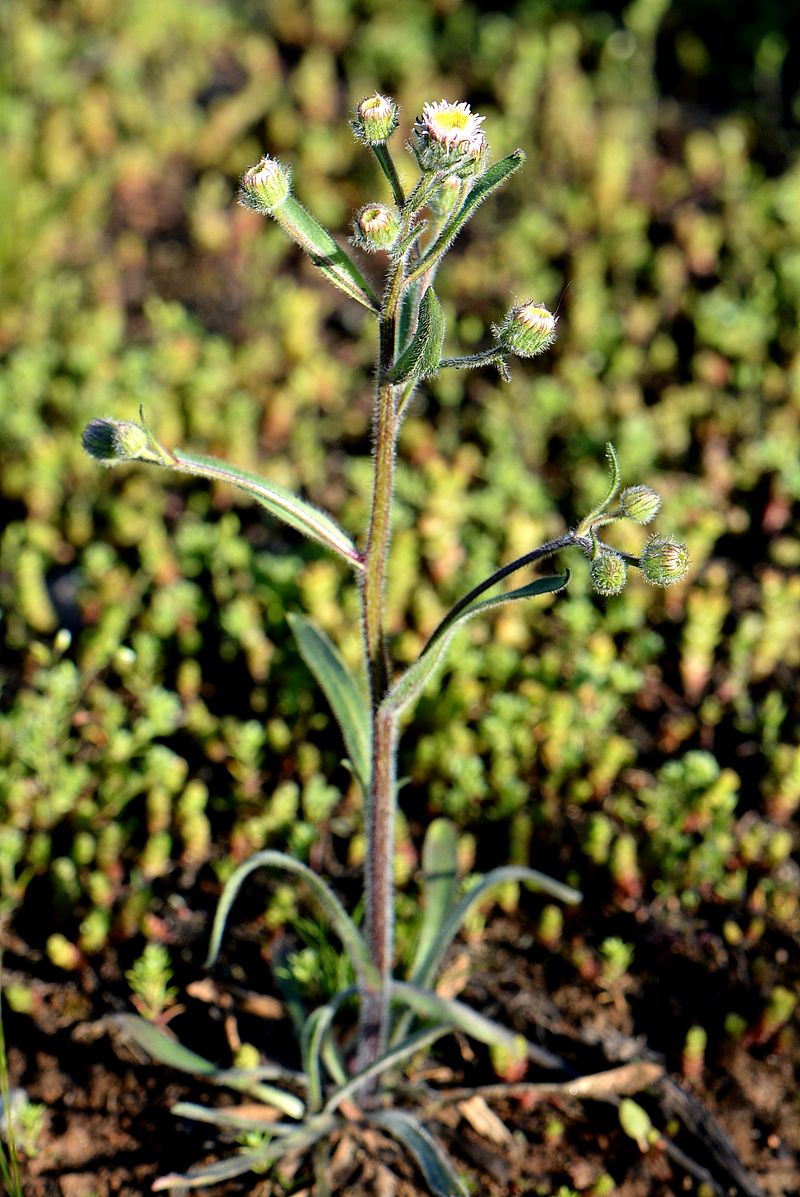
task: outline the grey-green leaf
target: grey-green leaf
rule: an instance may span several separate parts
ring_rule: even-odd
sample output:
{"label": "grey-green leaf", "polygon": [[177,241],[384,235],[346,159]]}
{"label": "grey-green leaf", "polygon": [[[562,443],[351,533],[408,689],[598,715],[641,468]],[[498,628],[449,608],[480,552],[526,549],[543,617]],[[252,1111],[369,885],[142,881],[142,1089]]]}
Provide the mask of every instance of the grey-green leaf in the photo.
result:
{"label": "grey-green leaf", "polygon": [[327,922],[339,937],[352,962],[362,988],[376,982],[376,972],[364,939],[338,899],[328,885],[306,865],[285,853],[272,850],[265,850],[255,854],[236,869],[224,886],[216,911],[206,967],[213,965],[218,953],[222,936],[231,907],[245,879],[257,868],[270,867],[298,876],[305,882]]}
{"label": "grey-green leaf", "polygon": [[112,1017],[112,1022],[149,1055],[159,1062],[192,1075],[205,1077],[212,1083],[249,1094],[280,1110],[288,1116],[301,1119],[306,1109],[303,1101],[295,1095],[262,1083],[257,1077],[249,1076],[242,1070],[224,1070],[184,1046],[166,1034],[153,1024],[136,1015],[121,1014]]}
{"label": "grey-green leaf", "polygon": [[429,287],[425,292],[420,303],[417,326],[409,343],[390,370],[388,376],[390,382],[395,383],[411,382],[415,384],[438,371],[441,360],[445,331],[445,320],[443,311],[433,288]]}
{"label": "grey-green leaf", "polygon": [[417,978],[422,963],[432,951],[453,904],[458,882],[457,865],[457,832],[454,824],[447,819],[437,818],[431,822],[425,837],[422,856],[423,878],[423,908],[422,921],[415,955],[410,974],[413,980]]}
{"label": "grey-green leaf", "polygon": [[415,278],[423,274],[446,250],[479,206],[490,194],[504,183],[524,163],[526,156],[522,149],[517,149],[505,158],[489,167],[473,184],[460,207],[449,219],[433,245],[423,256],[410,277]]}
{"label": "grey-green leaf", "polygon": [[370,716],[365,687],[354,678],[337,649],[325,632],[307,618],[297,613],[289,613],[287,617],[304,661],[319,684],[339,724],[354,773],[366,793],[369,784],[370,768]]}
{"label": "grey-green leaf", "polygon": [[371,287],[347,253],[305,208],[291,194],[281,205],[272,212],[272,216],[288,235],[307,253],[313,263],[331,283],[376,315],[380,312],[380,303]]}
{"label": "grey-green leaf", "polygon": [[467,1191],[459,1179],[452,1164],[443,1150],[418,1120],[399,1110],[385,1110],[369,1114],[370,1121],[384,1130],[404,1146],[417,1163],[430,1193],[437,1197],[466,1197]]}
{"label": "grey-green leaf", "polygon": [[437,631],[436,636],[429,641],[419,658],[405,671],[394,685],[384,701],[394,709],[400,711],[416,699],[443,660],[454,633],[460,624],[480,613],[513,601],[517,601],[559,591],[565,587],[570,575],[566,574],[540,578],[526,585],[489,598],[478,600],[449,619],[444,620]]}

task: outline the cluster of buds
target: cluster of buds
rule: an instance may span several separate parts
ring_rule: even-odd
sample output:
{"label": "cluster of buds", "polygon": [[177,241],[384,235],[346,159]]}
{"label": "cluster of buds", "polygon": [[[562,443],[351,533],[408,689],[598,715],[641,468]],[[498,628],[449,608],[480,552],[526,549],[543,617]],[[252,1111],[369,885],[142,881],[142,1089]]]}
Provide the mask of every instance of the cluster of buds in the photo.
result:
{"label": "cluster of buds", "polygon": [[486,139],[481,129],[483,117],[472,113],[470,106],[466,102],[451,103],[444,100],[425,104],[413,127],[411,147],[421,169],[428,173],[453,170],[457,174],[466,175],[480,173],[485,164],[488,150]]}

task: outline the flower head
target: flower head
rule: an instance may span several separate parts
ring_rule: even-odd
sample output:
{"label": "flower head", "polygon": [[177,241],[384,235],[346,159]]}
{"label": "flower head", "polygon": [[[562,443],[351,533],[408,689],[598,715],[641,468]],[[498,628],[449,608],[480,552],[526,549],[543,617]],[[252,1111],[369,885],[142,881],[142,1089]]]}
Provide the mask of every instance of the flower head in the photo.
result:
{"label": "flower head", "polygon": [[353,240],[360,247],[369,252],[388,251],[395,245],[401,230],[400,220],[397,210],[380,203],[366,205],[360,209],[355,218]]}
{"label": "flower head", "polygon": [[640,567],[643,577],[652,584],[663,587],[669,586],[682,580],[687,573],[690,559],[687,547],[672,537],[654,535],[648,540],[643,549],[640,560]]}
{"label": "flower head", "polygon": [[661,497],[650,487],[646,485],[636,485],[625,488],[620,495],[620,506],[624,515],[639,524],[647,524],[655,517],[661,506]]}
{"label": "flower head", "polygon": [[472,112],[469,104],[465,102],[452,103],[443,100],[426,103],[414,126],[412,147],[422,170],[433,171],[461,164],[471,173],[483,164],[487,151],[487,144],[481,126],[485,118]]}
{"label": "flower head", "polygon": [[239,199],[242,206],[268,215],[281,205],[290,194],[290,170],[277,160],[265,155],[257,164],[249,168],[242,177]]}
{"label": "flower head", "polygon": [[546,350],[554,341],[557,317],[541,304],[529,300],[510,309],[500,326],[493,326],[493,331],[501,347],[507,351],[521,357],[532,357]]}
{"label": "flower head", "polygon": [[394,100],[377,92],[375,94],[362,100],[357,106],[351,126],[357,139],[366,145],[371,146],[384,144],[398,126],[398,107]]}

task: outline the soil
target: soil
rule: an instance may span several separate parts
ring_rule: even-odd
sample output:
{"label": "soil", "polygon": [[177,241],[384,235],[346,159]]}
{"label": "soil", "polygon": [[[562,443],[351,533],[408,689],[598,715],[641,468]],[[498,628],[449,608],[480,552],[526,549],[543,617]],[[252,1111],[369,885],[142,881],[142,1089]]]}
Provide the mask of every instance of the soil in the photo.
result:
{"label": "soil", "polygon": [[[489,1056],[456,1036],[419,1075],[430,1098],[422,1118],[471,1181],[471,1192],[495,1197],[556,1196],[561,1190],[638,1197],[693,1193],[706,1197],[786,1197],[800,1192],[800,1120],[797,1116],[798,1037],[788,1025],[772,1034],[758,1022],[755,987],[746,950],[732,951],[713,928],[713,910],[705,918],[657,915],[635,903],[632,909],[608,911],[615,933],[635,945],[634,965],[616,986],[602,983],[595,968],[575,968],[576,955],[537,944],[532,911],[495,918],[476,943],[459,946],[447,974],[453,992],[488,1016],[501,1019],[562,1060],[566,1075],[531,1067],[525,1081],[561,1083],[561,1091],[525,1092],[476,1101],[431,1102],[430,1093],[499,1084]],[[234,1099],[196,1080],[150,1064],[118,1033],[113,1014],[130,1009],[123,967],[110,950],[98,969],[85,964],[70,975],[53,969],[42,952],[12,934],[5,947],[5,983],[26,985],[34,998],[28,1014],[4,1010],[11,1080],[48,1111],[35,1156],[21,1165],[25,1197],[129,1197],[148,1192],[156,1177],[231,1154],[234,1148],[214,1128],[170,1114],[176,1100],[223,1104]],[[237,1038],[262,1045],[266,1055],[280,1058],[291,1049],[292,1033],[277,999],[250,994],[244,986],[209,980],[184,962],[203,959],[204,919],[196,916],[176,981],[187,996],[171,1024],[183,1043],[217,1059],[227,1059]],[[422,1181],[394,1143],[361,1124],[355,1107],[351,1127],[333,1146],[329,1177],[332,1192],[377,1197],[422,1197]],[[310,1163],[301,1157],[281,1169],[280,1178],[251,1175],[204,1191],[218,1195],[248,1193],[258,1197],[315,1193]],[[641,1146],[620,1127],[619,1098],[630,1089],[660,1133]],[[759,960],[773,956],[776,985],[798,968],[797,954],[775,933],[775,942],[760,941]],[[695,1023],[709,1031],[705,1058],[696,1067],[682,1057],[686,1031]],[[734,1008],[752,1019],[738,1042],[722,1032],[723,1015]],[[564,1078],[612,1071],[608,1083],[588,1082],[571,1094]],[[254,950],[244,935],[231,947],[232,956]],[[569,929],[572,947],[581,939],[583,913]],[[227,976],[237,975],[236,960],[226,959]]]}

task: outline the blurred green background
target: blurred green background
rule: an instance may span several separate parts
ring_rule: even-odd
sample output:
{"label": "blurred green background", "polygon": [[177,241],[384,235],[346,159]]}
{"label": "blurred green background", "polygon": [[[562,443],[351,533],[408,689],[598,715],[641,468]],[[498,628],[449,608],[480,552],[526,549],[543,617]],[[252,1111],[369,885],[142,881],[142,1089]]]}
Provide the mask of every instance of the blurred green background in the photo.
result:
{"label": "blurred green background", "polygon": [[[487,344],[488,326],[518,299],[535,298],[559,310],[555,349],[502,384],[492,372],[441,375],[419,397],[402,433],[390,606],[397,658],[410,661],[450,604],[487,572],[573,523],[604,491],[604,442],[617,444],[626,484],[647,482],[665,495],[658,528],[689,542],[694,568],[684,585],[662,594],[635,578],[619,599],[593,597],[580,559],[567,597],[530,604],[461,632],[439,689],[427,691],[402,745],[403,874],[410,877],[426,822],[443,811],[462,827],[467,865],[528,861],[575,881],[614,910],[645,900],[657,916],[702,911],[731,941],[798,926],[795,810],[800,802],[797,668],[800,663],[800,197],[798,51],[786,5],[763,3],[725,30],[730,50],[720,55],[721,4],[637,0],[625,7],[521,0],[502,9],[462,1],[290,0],[275,2],[32,0],[3,6],[0,357],[0,890],[27,939],[67,965],[164,930],[163,918],[258,848],[287,848],[339,877],[346,890],[362,849],[359,807],[332,719],[289,637],[284,610],[306,609],[357,663],[360,650],[356,596],[344,570],[234,494],[141,467],[104,473],[80,450],[81,427],[93,416],[135,417],[140,402],[163,441],[228,458],[309,496],[360,536],[368,513],[372,329],[364,314],[323,284],[276,228],[234,204],[238,175],[266,150],[292,165],[297,195],[340,237],[360,204],[387,196],[378,169],[347,128],[353,104],[377,88],[394,94],[404,113],[396,153],[411,178],[402,138],[425,99],[467,100],[482,114],[494,157],[523,146],[529,162],[478,214],[439,274],[451,354]],[[291,890],[279,890],[265,917],[274,926],[294,906]],[[635,552],[642,536],[621,526],[609,539]],[[589,939],[605,934],[590,911],[578,916]]]}

